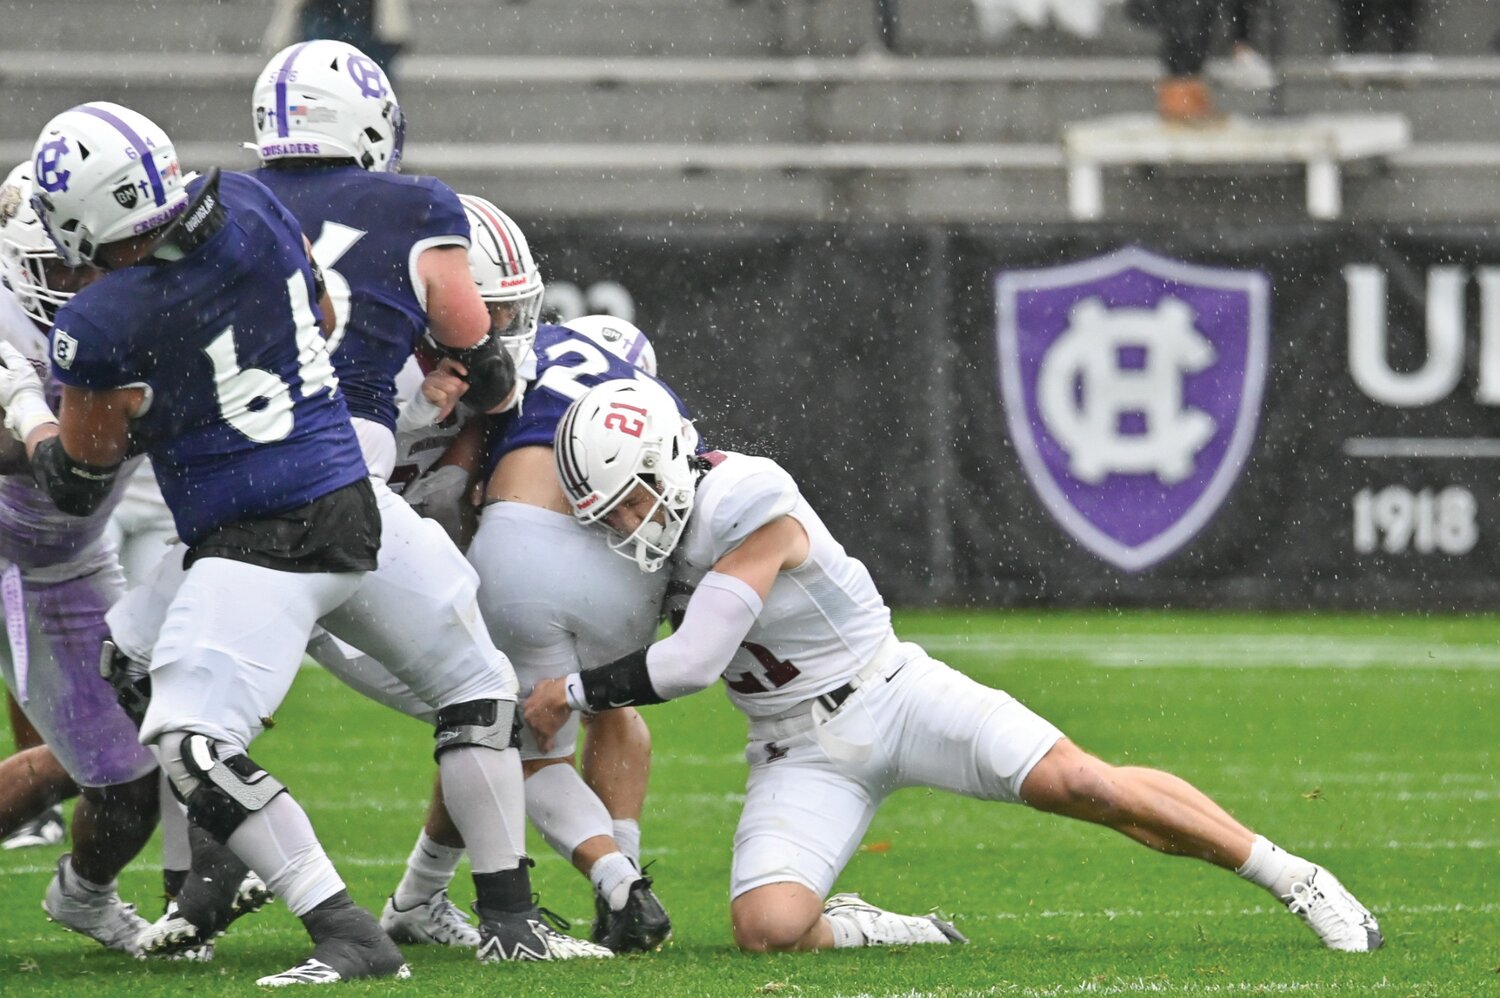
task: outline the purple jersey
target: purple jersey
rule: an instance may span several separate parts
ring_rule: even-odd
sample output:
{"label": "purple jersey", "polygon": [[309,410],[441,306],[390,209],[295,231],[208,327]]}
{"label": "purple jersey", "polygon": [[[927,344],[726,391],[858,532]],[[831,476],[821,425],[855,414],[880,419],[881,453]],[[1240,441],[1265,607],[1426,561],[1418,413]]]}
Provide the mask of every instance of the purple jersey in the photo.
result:
{"label": "purple jersey", "polygon": [[[98,391],[143,385],[149,392],[149,407],[132,425],[133,438],[150,456],[180,536],[190,545],[224,524],[292,509],[365,477],[366,468],[317,323],[312,276],[299,225],[263,185],[245,174],[223,173],[219,188],[225,224],[187,257],[173,262],[146,262],[105,274],[66,304],[56,316],[51,345],[53,375],[65,385]],[[202,180],[188,186],[195,196]]]}
{"label": "purple jersey", "polygon": [[571,403],[591,388],[606,381],[637,378],[661,385],[676,402],[684,417],[689,419],[693,416],[669,385],[637,369],[634,364],[602,348],[590,338],[564,326],[544,324],[539,326],[535,343],[536,377],[529,385],[518,413],[513,412],[494,417],[486,434],[485,478],[489,476],[503,456],[513,450],[529,446],[552,447],[557,425]]}
{"label": "purple jersey", "polygon": [[446,245],[468,246],[470,225],[455,192],[436,179],[370,172],[352,165],[301,169],[263,168],[254,174],[286,205],[313,243],[315,258],[323,269],[340,323],[331,340],[336,371],[352,416],[378,421],[394,431],[396,413],[394,380],[428,326],[425,305],[413,282],[418,254],[430,247]]}

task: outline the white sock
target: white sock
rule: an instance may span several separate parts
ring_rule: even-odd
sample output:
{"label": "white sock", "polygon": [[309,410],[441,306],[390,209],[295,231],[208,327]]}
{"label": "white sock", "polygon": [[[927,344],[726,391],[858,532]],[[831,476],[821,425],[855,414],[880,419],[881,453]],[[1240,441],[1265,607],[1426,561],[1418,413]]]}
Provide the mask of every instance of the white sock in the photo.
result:
{"label": "white sock", "polygon": [[61,883],[64,893],[80,900],[84,900],[91,896],[105,895],[114,893],[118,884],[114,881],[103,884],[97,884],[82,877],[73,865],[72,857],[70,855],[63,867]]}
{"label": "white sock", "polygon": [[159,794],[160,824],[162,836],[162,867],[167,870],[188,870],[191,865],[191,850],[188,838],[188,822],[185,810],[172,793],[169,776],[162,769]]}
{"label": "white sock", "polygon": [[628,900],[630,888],[640,877],[639,870],[631,860],[621,852],[614,852],[605,855],[595,862],[589,872],[589,878],[598,893],[605,898],[612,911],[618,911],[624,908]]}
{"label": "white sock", "polygon": [[229,837],[227,845],[245,865],[259,874],[271,890],[293,914],[300,917],[346,887],[318,840],[306,814],[289,793],[280,793],[263,808],[250,814]]}
{"label": "white sock", "polygon": [[866,939],[863,933],[852,919],[834,917],[826,915],[824,917],[831,929],[835,948],[851,948],[862,947],[866,945]]}
{"label": "white sock", "polygon": [[424,830],[420,835],[408,859],[405,872],[393,895],[397,909],[407,910],[427,901],[440,891],[447,889],[465,852],[464,847],[449,847],[433,841]]}
{"label": "white sock", "polygon": [[1260,886],[1283,900],[1291,896],[1291,885],[1295,882],[1306,879],[1315,869],[1315,865],[1282,849],[1262,836],[1256,835],[1249,858],[1236,872],[1241,877]]}
{"label": "white sock", "polygon": [[639,868],[641,853],[641,833],[639,823],[636,819],[614,819],[612,823],[613,837],[620,850]]}
{"label": "white sock", "polygon": [[609,814],[603,804],[572,766],[563,763],[543,766],[525,780],[526,811],[536,829],[559,855],[571,862],[575,851],[585,842],[594,837],[610,837],[612,832]]}
{"label": "white sock", "polygon": [[443,751],[439,760],[445,803],[454,824],[465,841],[473,873],[484,874],[515,869],[525,855],[525,799],[519,753],[513,748],[499,750],[473,745],[463,745]]}

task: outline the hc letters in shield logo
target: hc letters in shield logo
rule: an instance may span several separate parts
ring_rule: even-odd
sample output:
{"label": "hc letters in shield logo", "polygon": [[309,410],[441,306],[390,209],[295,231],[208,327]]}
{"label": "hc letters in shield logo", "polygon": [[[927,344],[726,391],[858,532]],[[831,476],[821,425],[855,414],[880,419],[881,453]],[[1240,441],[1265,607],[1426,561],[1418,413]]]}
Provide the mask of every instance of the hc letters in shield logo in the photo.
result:
{"label": "hc letters in shield logo", "polygon": [[372,60],[363,56],[352,56],[347,61],[346,66],[348,73],[361,90],[362,95],[369,98],[381,98],[386,92],[382,71]]}
{"label": "hc letters in shield logo", "polygon": [[65,135],[43,145],[38,152],[35,161],[35,181],[42,190],[50,193],[67,191],[71,171],[61,170],[61,160],[69,151],[68,143]]}
{"label": "hc letters in shield logo", "polygon": [[1001,393],[1010,432],[1025,470],[1049,512],[1085,547],[1123,570],[1139,571],[1177,552],[1212,518],[1238,477],[1255,436],[1267,367],[1269,282],[1262,272],[1195,266],[1131,247],[1094,259],[1054,268],[1002,272],[997,279],[998,335]]}
{"label": "hc letters in shield logo", "polygon": [[60,368],[69,369],[76,356],[78,345],[78,341],[61,329],[54,329],[52,348],[52,359]]}

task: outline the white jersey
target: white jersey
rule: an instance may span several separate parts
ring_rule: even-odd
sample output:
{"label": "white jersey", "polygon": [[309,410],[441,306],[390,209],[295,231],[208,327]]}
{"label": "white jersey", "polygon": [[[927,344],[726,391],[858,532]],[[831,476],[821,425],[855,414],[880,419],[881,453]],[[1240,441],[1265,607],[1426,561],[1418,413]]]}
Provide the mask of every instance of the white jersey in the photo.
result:
{"label": "white jersey", "polygon": [[864,564],[848,555],[799,492],[791,476],[771,459],[716,451],[705,456],[713,465],[698,484],[695,505],[674,561],[674,579],[693,588],[720,559],[744,542],[757,528],[787,515],[803,526],[810,543],[809,557],[802,565],[779,573],[756,621],[724,673],[731,701],[752,719],[774,716],[844,684],[880,651],[892,634],[890,613]]}
{"label": "white jersey", "polygon": [[[452,416],[441,424],[410,431],[397,431],[394,440],[395,452],[392,471],[386,484],[399,495],[413,481],[425,473],[447,449],[469,416],[469,410],[461,405],[456,407]],[[419,394],[424,374],[413,356],[406,363],[395,379],[398,405]]]}

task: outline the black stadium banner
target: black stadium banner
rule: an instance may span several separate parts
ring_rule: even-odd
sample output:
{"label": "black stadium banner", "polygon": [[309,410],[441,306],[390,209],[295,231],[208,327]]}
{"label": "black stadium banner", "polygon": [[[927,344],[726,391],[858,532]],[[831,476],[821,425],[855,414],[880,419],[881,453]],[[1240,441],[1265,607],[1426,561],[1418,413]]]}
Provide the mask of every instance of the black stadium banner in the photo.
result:
{"label": "black stadium banner", "polygon": [[596,310],[626,315],[653,337],[662,373],[695,409],[703,435],[716,446],[769,455],[784,464],[845,547],[868,564],[888,599],[899,604],[1474,610],[1494,607],[1500,535],[1500,232],[1481,226],[1390,227],[1329,223],[1184,230],[1117,225],[907,227],[627,223],[607,228],[552,220],[529,227],[549,289],[548,306],[564,318]]}

